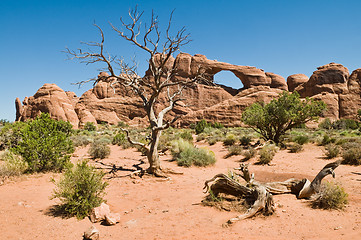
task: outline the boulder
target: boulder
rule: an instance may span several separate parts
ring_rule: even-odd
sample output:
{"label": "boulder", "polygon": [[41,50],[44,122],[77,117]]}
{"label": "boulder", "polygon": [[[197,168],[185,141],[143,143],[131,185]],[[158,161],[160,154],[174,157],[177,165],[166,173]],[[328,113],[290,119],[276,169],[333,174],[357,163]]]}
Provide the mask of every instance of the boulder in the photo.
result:
{"label": "boulder", "polygon": [[106,215],[105,216],[105,223],[110,226],[110,225],[114,225],[119,222],[120,222],[120,214],[118,213],[110,213]]}
{"label": "boulder", "polygon": [[282,76],[273,73],[267,72],[266,71],[266,76],[271,79],[271,83],[270,86],[271,88],[275,88],[283,90],[288,91],[288,86],[285,80]]}
{"label": "boulder", "polygon": [[110,214],[110,210],[108,205],[104,203],[101,203],[101,205],[92,209],[89,217],[91,221],[92,222],[94,223],[99,222],[105,219],[105,216]]}
{"label": "boulder", "polygon": [[84,232],[83,237],[84,239],[89,240],[99,240],[100,236],[99,230],[97,229],[93,226],[92,226]]}
{"label": "boulder", "polygon": [[303,84],[309,80],[309,78],[304,74],[292,74],[294,75],[290,75],[287,79],[288,90],[291,92],[292,92],[296,89],[295,88]]}

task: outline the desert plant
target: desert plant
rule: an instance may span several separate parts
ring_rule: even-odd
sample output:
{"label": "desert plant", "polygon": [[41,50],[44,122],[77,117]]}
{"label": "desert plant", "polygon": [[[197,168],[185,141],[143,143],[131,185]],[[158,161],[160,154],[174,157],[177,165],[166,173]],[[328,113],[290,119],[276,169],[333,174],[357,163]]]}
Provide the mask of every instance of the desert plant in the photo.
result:
{"label": "desert plant", "polygon": [[123,133],[118,133],[113,137],[112,142],[113,143],[111,144],[120,146],[126,143],[127,141],[128,143],[128,141],[125,134]]}
{"label": "desert plant", "polygon": [[330,119],[328,118],[326,118],[317,126],[322,129],[326,129],[328,130],[332,129],[332,123]]}
{"label": "desert plant", "polygon": [[193,136],[191,131],[187,130],[182,130],[182,131],[179,135],[179,137],[185,140],[190,141],[192,142],[193,140]]}
{"label": "desert plant", "polygon": [[303,146],[302,145],[298,143],[296,143],[292,144],[289,148],[289,151],[292,153],[297,153],[302,151],[303,150]]}
{"label": "desert plant", "polygon": [[243,151],[243,148],[241,146],[233,145],[227,148],[228,152],[226,156],[224,157],[226,158],[236,155],[241,155]]}
{"label": "desert plant", "polygon": [[330,135],[325,134],[323,137],[322,141],[321,141],[320,145],[324,146],[329,144],[331,143],[335,143],[336,141],[336,139],[329,136]]}
{"label": "desert plant", "polygon": [[91,131],[96,131],[97,128],[96,127],[94,123],[92,122],[86,122],[83,128],[84,130]]}
{"label": "desert plant", "polygon": [[11,151],[22,156],[24,160],[28,163],[28,172],[51,171],[60,171],[70,164],[70,155],[74,150],[72,142],[70,138],[72,126],[69,122],[59,121],[50,118],[50,114],[43,113],[34,120],[27,123],[25,127],[21,129],[21,140],[15,148],[11,148]]}
{"label": "desert plant", "polygon": [[223,144],[226,146],[231,146],[235,144],[237,140],[235,135],[233,134],[227,134],[224,140],[223,139]]}
{"label": "desert plant", "polygon": [[332,123],[332,128],[335,129],[350,129],[354,130],[359,128],[360,126],[359,122],[356,121],[352,119],[339,119]]}
{"label": "desert plant", "polygon": [[203,119],[198,122],[197,123],[195,127],[195,130],[197,135],[203,132],[204,130],[208,125],[207,121]]}
{"label": "desert plant", "polygon": [[202,133],[198,135],[197,134],[196,141],[198,142],[206,139],[206,135]]}
{"label": "desert plant", "polygon": [[247,146],[251,143],[252,139],[250,136],[242,136],[239,140],[241,145],[246,146]]}
{"label": "desert plant", "polygon": [[242,115],[243,122],[248,125],[261,135],[266,140],[273,140],[277,145],[280,141],[280,139],[288,130],[307,122],[319,119],[318,118],[326,108],[326,104],[322,101],[318,101],[308,98],[301,100],[299,95],[297,92],[289,93],[285,91],[280,94],[278,99],[272,100],[269,104],[257,103],[252,104],[250,107],[246,108]]}
{"label": "desert plant", "polygon": [[219,139],[216,137],[209,137],[207,138],[207,142],[209,145],[213,145],[217,143]]}
{"label": "desert plant", "polygon": [[246,161],[252,158],[256,155],[257,151],[255,148],[251,147],[248,148],[248,149],[243,152],[244,159],[242,160]]}
{"label": "desert plant", "polygon": [[361,156],[360,145],[355,145],[358,147],[352,147],[344,148],[342,155],[343,161],[342,163],[344,164],[355,165],[361,165]]}
{"label": "desert plant", "polygon": [[6,151],[0,155],[0,160],[4,161],[3,162],[0,166],[0,177],[18,176],[22,174],[27,170],[28,166],[27,162],[23,161],[24,160],[20,156],[13,153],[9,151]]}
{"label": "desert plant", "polygon": [[87,161],[78,162],[75,167],[67,169],[67,170],[58,182],[53,181],[56,185],[52,198],[59,198],[61,202],[59,209],[71,216],[75,216],[79,219],[83,219],[84,217],[88,216],[92,208],[97,207],[104,201],[105,189],[108,184],[102,181],[103,175],[105,174],[97,170],[92,166],[88,165]]}
{"label": "desert plant", "polygon": [[86,146],[91,143],[91,140],[85,135],[72,135],[70,138],[73,143],[73,146],[76,147],[82,146]]}
{"label": "desert plant", "polygon": [[172,154],[178,165],[181,166],[190,167],[191,165],[200,166],[205,166],[210,165],[215,163],[216,161],[214,153],[206,149],[195,148],[191,143],[182,139],[180,139],[172,142]]}
{"label": "desert plant", "polygon": [[316,208],[329,209],[344,209],[348,202],[348,195],[345,191],[343,187],[338,184],[326,182],[327,183],[323,183],[312,201],[312,207]]}
{"label": "desert plant", "polygon": [[0,133],[0,150],[4,149],[8,149],[15,148],[19,143],[22,139],[22,131],[24,127],[25,129],[26,123],[22,122],[15,122],[10,124],[11,123],[6,124],[1,128]]}
{"label": "desert plant", "polygon": [[275,155],[276,151],[276,149],[274,145],[266,145],[260,150],[259,151],[260,158],[259,159],[258,164],[263,164],[261,165],[268,164],[269,164]]}
{"label": "desert plant", "polygon": [[90,156],[94,159],[103,159],[109,156],[110,154],[110,147],[108,146],[108,142],[103,139],[96,139],[91,145],[88,152]]}
{"label": "desert plant", "polygon": [[295,136],[293,139],[293,141],[301,145],[305,144],[306,143],[309,141],[309,137],[306,135],[297,135],[299,136]]}
{"label": "desert plant", "polygon": [[329,144],[325,146],[325,150],[326,150],[325,154],[328,159],[330,159],[334,158],[338,156],[340,152],[340,147],[338,145],[334,144]]}

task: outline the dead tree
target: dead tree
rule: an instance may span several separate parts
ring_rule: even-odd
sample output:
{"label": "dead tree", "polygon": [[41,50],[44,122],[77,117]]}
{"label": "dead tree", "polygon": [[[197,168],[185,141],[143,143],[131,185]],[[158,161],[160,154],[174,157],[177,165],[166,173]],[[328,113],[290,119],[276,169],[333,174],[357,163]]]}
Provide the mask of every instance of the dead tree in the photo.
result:
{"label": "dead tree", "polygon": [[[121,27],[119,28],[111,24],[112,29],[122,38],[142,50],[149,54],[149,68],[144,77],[140,77],[137,72],[137,68],[135,63],[129,64],[122,59],[111,56],[104,50],[104,33],[98,25],[94,25],[100,30],[101,42],[95,42],[85,43],[89,47],[97,48],[95,52],[88,50],[84,51],[80,49],[77,52],[66,48],[66,52],[71,59],[76,59],[87,64],[94,63],[102,63],[106,65],[106,69],[109,75],[95,80],[95,85],[99,80],[104,80],[115,84],[119,84],[124,87],[132,90],[141,100],[148,118],[151,131],[151,136],[148,144],[137,142],[132,140],[127,132],[128,139],[132,144],[140,146],[146,153],[150,165],[147,172],[156,176],[166,176],[160,165],[158,153],[158,144],[162,131],[167,128],[178,119],[179,114],[169,120],[165,120],[166,115],[173,110],[176,105],[182,100],[182,89],[196,83],[200,77],[189,79],[183,79],[177,78],[177,67],[175,61],[172,61],[173,54],[177,52],[183,46],[190,42],[189,36],[184,27],[177,31],[175,35],[171,37],[172,12],[166,29],[163,36],[160,30],[157,16],[152,12],[150,23],[142,25],[141,19],[144,12],[139,12],[137,8],[129,11],[129,24],[120,17]],[[162,109],[158,101],[161,96],[166,98],[167,105]],[[116,72],[117,68],[121,71]]]}
{"label": "dead tree", "polygon": [[[325,176],[331,174],[334,178],[335,176],[334,170],[340,165],[341,161],[338,161],[328,164],[321,170],[311,182],[306,178],[301,180],[291,179],[281,182],[260,183],[254,179],[254,174],[250,174],[247,165],[241,164],[240,168],[236,168],[241,172],[236,174],[242,178],[247,184],[241,184],[236,178],[231,178],[224,174],[217,174],[211,179],[206,181],[204,186],[205,192],[210,192],[216,196],[222,193],[222,194],[231,195],[245,200],[250,207],[245,213],[227,221],[226,225],[229,225],[237,221],[251,217],[260,211],[266,215],[271,215],[274,211],[274,204],[272,195],[291,193],[296,195],[298,199],[305,198],[309,198],[318,191],[322,180]],[[208,185],[212,182],[214,182],[212,185]]]}

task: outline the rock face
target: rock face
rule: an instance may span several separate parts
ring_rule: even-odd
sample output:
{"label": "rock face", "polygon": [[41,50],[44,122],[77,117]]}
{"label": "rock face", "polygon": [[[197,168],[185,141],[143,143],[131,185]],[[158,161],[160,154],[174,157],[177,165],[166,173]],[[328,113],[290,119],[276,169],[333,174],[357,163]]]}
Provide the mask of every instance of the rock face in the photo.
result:
{"label": "rock face", "polygon": [[[241,126],[241,114],[244,109],[253,103],[259,101],[268,102],[285,90],[298,91],[302,97],[310,97],[324,101],[329,107],[324,117],[336,118],[355,118],[357,110],[361,108],[361,69],[357,69],[350,76],[348,69],[340,64],[332,63],[318,68],[309,79],[305,74],[295,74],[288,77],[286,82],[284,78],[274,73],[269,73],[255,67],[239,66],[207,59],[204,55],[190,55],[182,52],[175,59],[171,58],[168,63],[169,68],[173,63],[177,65],[178,80],[194,78],[200,71],[209,82],[213,82],[214,75],[221,71],[230,71],[243,83],[244,87],[238,90],[220,85],[198,84],[192,87],[184,89],[183,94],[184,99],[183,104],[187,107],[177,107],[172,114],[176,113],[184,115],[177,123],[181,126],[185,126],[203,119],[213,122],[218,122],[228,126]],[[73,92],[65,92],[54,84],[44,84],[34,96],[24,99],[22,105],[19,99],[15,100],[17,113],[16,120],[22,121],[34,118],[42,112],[49,112],[53,118],[69,121],[75,128],[80,127],[87,122],[116,124],[120,121],[133,125],[143,124],[147,121],[145,112],[141,101],[132,91],[116,84],[113,87],[107,79],[108,73],[103,72],[98,75],[99,81],[94,87],[86,92],[78,99]],[[165,97],[161,95],[159,101],[160,106],[166,104]]]}

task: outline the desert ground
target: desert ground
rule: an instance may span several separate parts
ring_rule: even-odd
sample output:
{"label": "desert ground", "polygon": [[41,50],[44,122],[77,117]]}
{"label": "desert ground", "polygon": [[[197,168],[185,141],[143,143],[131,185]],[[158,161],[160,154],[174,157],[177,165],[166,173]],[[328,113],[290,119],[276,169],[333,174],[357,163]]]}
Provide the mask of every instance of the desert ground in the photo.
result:
{"label": "desert ground", "polygon": [[[206,196],[202,191],[205,180],[212,178],[216,173],[224,173],[239,166],[240,156],[235,156],[225,159],[227,151],[220,142],[212,146],[200,141],[197,146],[210,148],[216,155],[217,161],[215,165],[208,167],[177,167],[170,154],[161,156],[162,166],[183,173],[183,175],[170,175],[170,179],[162,179],[144,175],[143,177],[127,177],[130,171],[119,171],[105,176],[108,183],[106,199],[111,211],[121,213],[121,222],[113,226],[106,226],[99,223],[92,224],[89,219],[63,218],[52,211],[59,200],[50,198],[55,186],[51,179],[59,180],[60,174],[49,173],[22,176],[1,182],[0,189],[0,239],[82,239],[83,232],[93,225],[100,231],[100,240],[119,239],[275,239],[361,239],[361,176],[351,172],[360,172],[361,166],[340,165],[335,171],[336,177],[327,176],[323,181],[335,181],[341,183],[349,195],[349,203],[344,211],[312,209],[308,200],[298,200],[293,194],[274,195],[276,211],[272,216],[259,215],[236,223],[225,229],[222,224],[240,213],[223,211],[201,205],[201,201]],[[270,165],[254,165],[255,159],[250,159],[249,170],[255,173],[256,180],[265,182],[285,180],[291,178],[305,178],[312,179],[324,165],[335,160],[324,159],[323,147],[307,143],[301,153],[290,153],[286,150],[279,150]],[[146,158],[134,149],[124,150],[117,146],[111,146],[111,156],[94,165],[103,168],[114,165],[126,169],[147,168]],[[71,161],[89,158],[86,147],[76,149]]]}

